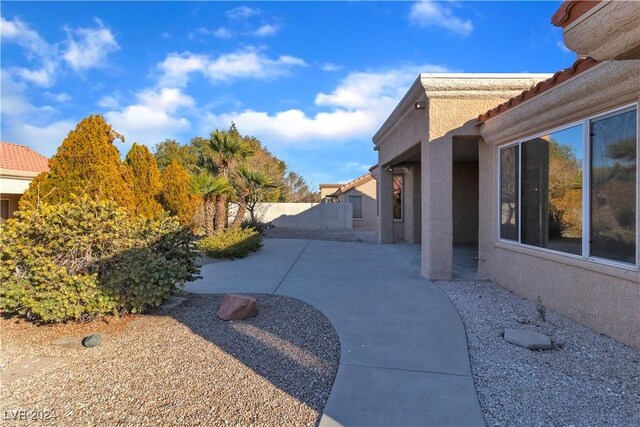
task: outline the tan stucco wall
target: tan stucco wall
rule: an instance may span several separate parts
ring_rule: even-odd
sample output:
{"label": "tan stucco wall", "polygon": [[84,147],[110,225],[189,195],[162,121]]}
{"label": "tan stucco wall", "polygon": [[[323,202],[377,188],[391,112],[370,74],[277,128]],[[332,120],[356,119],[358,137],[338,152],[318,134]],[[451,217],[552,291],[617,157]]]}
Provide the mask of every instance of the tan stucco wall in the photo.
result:
{"label": "tan stucco wall", "polygon": [[362,219],[353,219],[353,228],[376,228],[377,224],[377,201],[376,180],[371,180],[343,194],[340,198],[340,203],[349,203],[349,196],[362,196]]}
{"label": "tan stucco wall", "polygon": [[322,199],[329,195],[333,194],[334,193],[339,189],[342,184],[322,184],[320,187],[320,199]]}
{"label": "tan stucco wall", "polygon": [[[636,270],[630,270],[508,243],[497,242],[497,187],[498,183],[497,158],[498,145],[540,132],[624,105],[640,101],[640,61],[617,61],[603,63],[544,93],[487,121],[481,128],[483,139],[479,149],[480,165],[480,236],[479,271],[491,280],[534,302],[539,296],[544,305],[596,330],[640,349],[640,273]],[[640,193],[635,196],[640,201]],[[636,251],[640,256],[640,247]]]}

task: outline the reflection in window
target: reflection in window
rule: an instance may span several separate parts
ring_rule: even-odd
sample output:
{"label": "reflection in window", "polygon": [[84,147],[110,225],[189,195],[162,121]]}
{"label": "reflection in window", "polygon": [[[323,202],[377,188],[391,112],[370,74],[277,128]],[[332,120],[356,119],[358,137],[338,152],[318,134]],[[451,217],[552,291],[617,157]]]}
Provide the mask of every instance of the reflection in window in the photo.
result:
{"label": "reflection in window", "polygon": [[591,162],[590,169],[591,177],[590,200],[591,213],[590,218],[590,254],[593,256],[635,264],[636,258],[636,175],[637,126],[637,112],[636,109],[591,122]]}
{"label": "reflection in window", "polygon": [[522,243],[580,255],[582,251],[582,194],[583,126],[579,125],[571,128],[545,135],[522,143],[522,237]]}
{"label": "reflection in window", "polygon": [[402,211],[403,183],[403,175],[394,175],[393,180],[393,220],[403,220]]}
{"label": "reflection in window", "polygon": [[362,196],[350,196],[348,197],[349,203],[351,203],[353,207],[353,211],[352,218],[355,219],[361,219],[362,217]]}
{"label": "reflection in window", "polygon": [[519,158],[518,145],[500,150],[500,238],[517,241],[518,237],[518,176]]}

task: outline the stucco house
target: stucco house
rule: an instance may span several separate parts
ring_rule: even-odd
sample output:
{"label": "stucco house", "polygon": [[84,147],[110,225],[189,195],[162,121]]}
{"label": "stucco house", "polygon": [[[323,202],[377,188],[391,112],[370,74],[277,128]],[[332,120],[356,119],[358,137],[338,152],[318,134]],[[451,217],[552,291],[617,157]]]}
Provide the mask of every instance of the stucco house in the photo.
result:
{"label": "stucco house", "polygon": [[18,203],[21,196],[26,190],[31,182],[39,173],[49,171],[48,163],[48,159],[28,147],[12,143],[0,142],[0,216],[3,221],[11,217],[18,207]]}
{"label": "stucco house", "polygon": [[[402,240],[421,245],[421,274],[430,279],[450,279],[458,275],[457,266],[474,264],[476,277],[489,279],[529,299],[540,300],[546,306],[625,343],[640,348],[640,286],[638,234],[638,104],[640,100],[640,2],[596,1],[566,1],[553,17],[553,23],[562,27],[566,45],[580,56],[573,65],[552,75],[530,74],[421,74],[373,138],[379,161],[372,171],[378,186],[380,244]],[[394,220],[394,176],[401,173],[404,177],[401,193],[405,222],[399,227]]]}
{"label": "stucco house", "polygon": [[353,207],[352,212],[353,224],[353,228],[362,228],[375,229],[377,226],[377,204],[376,195],[377,189],[375,179],[368,173],[345,184],[320,184],[321,199],[325,202],[338,203],[351,203]]}

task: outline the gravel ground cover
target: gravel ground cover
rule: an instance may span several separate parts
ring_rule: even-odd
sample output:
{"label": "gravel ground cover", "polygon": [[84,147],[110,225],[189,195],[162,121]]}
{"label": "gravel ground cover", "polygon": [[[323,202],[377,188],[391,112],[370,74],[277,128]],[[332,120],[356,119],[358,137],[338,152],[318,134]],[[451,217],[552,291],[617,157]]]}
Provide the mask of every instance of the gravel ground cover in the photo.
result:
{"label": "gravel ground cover", "polygon": [[[549,310],[545,311],[546,321],[542,321],[538,306],[490,282],[435,282],[452,300],[465,323],[474,380],[487,426],[640,426],[640,352],[572,321]],[[505,328],[527,329],[546,334],[552,338],[554,349],[547,351],[532,351],[509,344],[500,336]]]}
{"label": "gravel ground cover", "polygon": [[347,242],[377,243],[378,239],[376,231],[367,229],[337,230],[306,230],[286,228],[269,228],[264,230],[264,238],[281,238],[336,241]]}
{"label": "gravel ground cover", "polygon": [[[146,316],[80,325],[41,327],[10,319],[1,319],[2,355],[0,362],[3,369],[23,356],[38,355],[63,356],[63,361],[31,375],[11,382],[0,381],[0,412],[23,409],[28,411],[43,410],[55,411],[58,418],[45,425],[146,425],[150,426],[181,425],[243,425],[279,426],[288,425],[315,425],[327,400],[338,366],[340,351],[338,337],[328,319],[316,309],[298,300],[279,296],[257,295],[259,313],[257,317],[239,322],[224,322],[214,317],[223,295],[187,295],[189,300],[175,309]],[[58,338],[71,335],[79,338],[90,332],[104,333],[102,345],[92,349],[62,347],[52,343]]]}

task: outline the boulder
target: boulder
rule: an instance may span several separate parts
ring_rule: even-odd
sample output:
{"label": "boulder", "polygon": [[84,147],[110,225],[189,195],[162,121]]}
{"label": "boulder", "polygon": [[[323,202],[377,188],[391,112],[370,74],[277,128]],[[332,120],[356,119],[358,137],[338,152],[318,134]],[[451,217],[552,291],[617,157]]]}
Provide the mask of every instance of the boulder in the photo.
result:
{"label": "boulder", "polygon": [[221,305],[216,314],[216,316],[222,320],[241,320],[252,317],[254,317],[258,314],[256,299],[248,296],[232,294],[225,294]]}
{"label": "boulder", "polygon": [[550,337],[530,330],[512,329],[505,329],[504,338],[509,343],[525,348],[533,350],[547,350],[552,348],[552,345]]}
{"label": "boulder", "polygon": [[82,339],[82,344],[84,347],[91,348],[98,346],[101,343],[102,339],[101,335],[97,334],[92,334]]}

